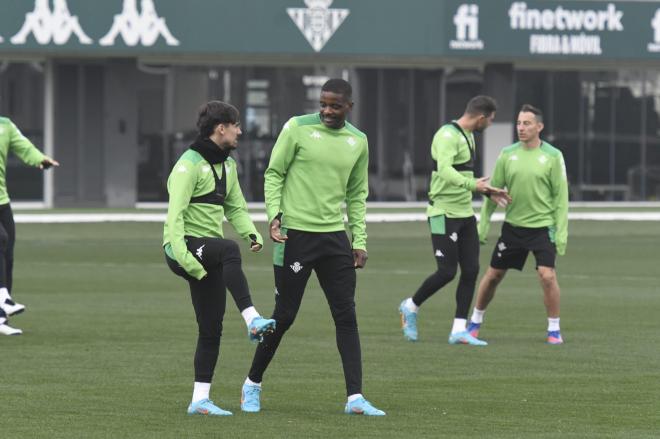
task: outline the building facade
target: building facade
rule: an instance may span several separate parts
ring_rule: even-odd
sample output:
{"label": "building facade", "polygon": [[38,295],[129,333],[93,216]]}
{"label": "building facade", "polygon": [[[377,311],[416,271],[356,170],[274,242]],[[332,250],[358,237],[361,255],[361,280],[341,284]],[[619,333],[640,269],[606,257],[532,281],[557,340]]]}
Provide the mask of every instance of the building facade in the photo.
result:
{"label": "building facade", "polygon": [[328,77],[343,77],[353,83],[356,106],[351,118],[370,138],[370,198],[374,200],[425,200],[431,167],[430,142],[439,125],[461,115],[468,98],[480,93],[496,96],[499,106],[495,125],[478,138],[478,168],[488,175],[501,148],[515,141],[515,118],[520,105],[528,102],[544,110],[546,127],[542,137],[563,151],[574,200],[660,200],[660,3],[644,1],[456,0],[243,0],[190,0],[184,3],[176,0],[2,0],[0,19],[0,115],[11,117],[27,136],[63,164],[55,173],[41,173],[10,159],[8,166],[8,186],[13,199],[51,206],[95,206],[132,207],[137,202],[166,201],[165,182],[171,166],[194,138],[197,107],[212,98],[231,102],[242,111],[244,134],[236,156],[241,168],[242,185],[248,200],[263,201],[263,173],[280,127],[293,115],[316,111],[320,87]]}

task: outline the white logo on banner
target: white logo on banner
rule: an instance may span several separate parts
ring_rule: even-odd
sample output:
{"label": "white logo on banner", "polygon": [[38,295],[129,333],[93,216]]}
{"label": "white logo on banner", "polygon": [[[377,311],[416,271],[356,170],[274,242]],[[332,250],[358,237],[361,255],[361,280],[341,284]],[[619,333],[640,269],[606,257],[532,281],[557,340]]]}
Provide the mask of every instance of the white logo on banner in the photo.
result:
{"label": "white logo on banner", "polygon": [[591,35],[586,32],[620,32],[625,30],[622,21],[624,12],[617,9],[615,4],[609,3],[606,9],[599,10],[591,9],[566,9],[561,6],[557,6],[553,9],[529,9],[526,2],[513,2],[509,10],[510,26],[511,30],[526,30],[552,32],[566,32],[564,33],[532,33],[529,37],[529,50],[531,54],[550,55],[558,54],[563,55],[602,55],[601,35]]}
{"label": "white logo on banner", "polygon": [[2,37],[0,35],[0,43],[2,43],[4,41]]}
{"label": "white logo on banner", "polygon": [[38,43],[44,45],[51,43],[51,41],[58,45],[62,45],[67,43],[72,35],[76,36],[81,44],[92,44],[92,39],[87,36],[80,25],[77,16],[72,16],[69,10],[66,0],[53,0],[53,7],[52,12],[49,4],[49,0],[36,0],[34,10],[26,14],[25,21],[19,32],[10,39],[11,43],[19,45],[27,43],[27,38],[31,33]]}
{"label": "white logo on banner", "polygon": [[164,18],[159,17],[154,4],[153,0],[141,0],[141,13],[138,12],[137,5],[137,0],[124,0],[121,14],[115,15],[112,27],[108,33],[99,41],[100,45],[105,46],[110,46],[114,45],[116,37],[120,35],[127,46],[135,46],[139,44],[146,46],[153,46],[161,35],[164,39],[168,46],[177,46],[181,43],[172,35],[167,26]]}
{"label": "white logo on banner", "polygon": [[463,4],[458,7],[453,19],[456,29],[456,39],[449,42],[450,49],[467,50],[481,50],[485,47],[483,41],[479,39],[479,7],[475,4]]}
{"label": "white logo on banner", "polygon": [[320,52],[326,44],[350,13],[349,9],[329,9],[334,0],[304,0],[309,8],[287,8],[287,12],[296,25],[316,52]]}
{"label": "white logo on banner", "polygon": [[647,48],[649,52],[660,52],[660,9],[657,9],[655,13],[654,17],[651,22],[652,27],[654,31],[654,42],[648,44]]}

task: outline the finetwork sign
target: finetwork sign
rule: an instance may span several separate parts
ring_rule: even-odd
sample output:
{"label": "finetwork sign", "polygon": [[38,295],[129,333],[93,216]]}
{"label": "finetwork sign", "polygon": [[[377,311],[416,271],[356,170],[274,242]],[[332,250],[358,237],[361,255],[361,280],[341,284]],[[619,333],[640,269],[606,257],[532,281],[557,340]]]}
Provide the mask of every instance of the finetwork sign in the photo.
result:
{"label": "finetwork sign", "polygon": [[453,21],[456,28],[456,39],[449,41],[449,48],[457,50],[484,50],[484,45],[483,41],[479,39],[479,7],[475,4],[461,4],[458,8],[453,18]]}
{"label": "finetwork sign", "polygon": [[[94,42],[84,31],[77,16],[71,14],[66,0],[53,0],[52,9],[49,0],[35,0],[35,5],[33,11],[26,14],[24,23],[19,31],[9,41],[15,45],[27,44],[28,38],[31,34],[39,45],[47,45],[53,43],[57,45],[67,44],[72,37],[76,37],[80,44],[89,45]],[[159,37],[163,37],[167,45],[178,46],[180,42],[170,33],[164,18],[159,17],[154,4],[154,0],[141,0],[139,13],[136,0],[123,0],[123,7],[122,12],[114,17],[112,28],[98,43],[102,46],[113,46],[117,37],[121,36],[126,46],[151,46],[155,44]],[[0,43],[5,42],[0,36]]]}
{"label": "finetwork sign", "polygon": [[587,32],[620,32],[624,30],[622,22],[623,11],[618,10],[614,4],[608,4],[606,9],[600,10],[588,9],[584,10],[566,9],[561,6],[551,9],[530,9],[525,2],[513,2],[509,10],[510,26],[512,30],[527,30],[553,32],[559,31],[563,33],[534,33],[530,35],[529,48],[531,54],[554,55],[602,55],[602,51],[600,35],[587,34]]}
{"label": "finetwork sign", "polygon": [[308,8],[288,8],[287,13],[305,37],[309,43],[316,52],[320,52],[344,21],[351,11],[347,9],[329,9],[334,0],[304,0]]}
{"label": "finetwork sign", "polygon": [[647,48],[649,52],[657,53],[660,52],[660,9],[657,9],[655,13],[654,17],[651,22],[651,25],[653,29],[653,42],[648,44]]}

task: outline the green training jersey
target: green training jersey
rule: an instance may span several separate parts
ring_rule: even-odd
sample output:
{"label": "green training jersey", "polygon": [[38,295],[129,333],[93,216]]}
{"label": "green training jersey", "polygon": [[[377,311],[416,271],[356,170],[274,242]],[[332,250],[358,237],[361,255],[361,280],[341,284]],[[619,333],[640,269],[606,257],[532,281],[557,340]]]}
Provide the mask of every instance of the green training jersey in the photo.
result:
{"label": "green training jersey", "polygon": [[332,232],[344,230],[342,205],[345,201],[353,249],[366,249],[366,200],[368,193],[368,143],[366,135],[347,122],[344,127],[337,129],[327,128],[317,113],[292,118],[284,126],[273,149],[265,176],[265,199],[268,218],[270,222],[282,212],[282,226],[291,229],[312,232]]}
{"label": "green training jersey", "polygon": [[[431,155],[436,164],[436,170],[432,172],[429,194],[429,206],[426,213],[430,217],[440,215],[444,215],[450,218],[463,218],[473,216],[474,212],[472,205],[472,192],[476,190],[476,182],[473,171],[458,171],[452,166],[466,163],[470,161],[475,147],[475,140],[472,132],[464,130],[465,136],[452,124],[446,124],[439,129],[434,136],[431,148]],[[466,142],[466,136],[470,143]]]}
{"label": "green training jersey", "polygon": [[[503,149],[497,160],[491,182],[492,186],[500,188],[506,187],[512,199],[505,212],[505,221],[515,226],[532,228],[549,227],[554,231],[554,240],[559,254],[564,254],[567,241],[568,215],[568,188],[565,164],[561,151],[546,142],[542,142],[541,146],[536,148],[526,148],[523,143],[518,142]],[[484,198],[479,226],[480,241],[485,242],[489,230],[490,218],[497,205],[491,200]]]}
{"label": "green training jersey", "polygon": [[[177,261],[186,272],[197,279],[201,279],[207,274],[203,267],[186,247],[185,236],[223,238],[223,220],[225,216],[239,235],[249,241],[249,234],[257,236],[257,242],[263,245],[263,239],[256,229],[248,213],[247,206],[238,181],[236,162],[229,157],[225,163],[225,173],[227,193],[223,206],[203,203],[190,203],[191,198],[207,194],[215,190],[215,181],[211,166],[197,151],[187,150],[178,160],[170,174],[167,184],[169,199],[167,218],[165,223],[163,244],[168,255]],[[222,163],[214,165],[218,176],[222,179]]]}
{"label": "green training jersey", "polygon": [[10,202],[6,186],[6,169],[8,153],[11,151],[25,163],[31,166],[39,166],[45,157],[20,131],[9,118],[0,117],[0,206]]}

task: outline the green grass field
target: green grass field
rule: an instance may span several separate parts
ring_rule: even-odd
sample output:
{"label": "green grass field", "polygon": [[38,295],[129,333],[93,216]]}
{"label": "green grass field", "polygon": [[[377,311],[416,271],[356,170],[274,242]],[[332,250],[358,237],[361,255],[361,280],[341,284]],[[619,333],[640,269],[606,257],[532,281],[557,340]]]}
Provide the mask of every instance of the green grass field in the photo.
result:
{"label": "green grass field", "polygon": [[[229,298],[220,358],[211,398],[236,414],[231,418],[187,417],[185,412],[192,390],[192,359],[197,330],[185,282],[168,272],[160,248],[161,224],[18,225],[14,296],[29,309],[11,322],[25,331],[22,337],[0,337],[0,438],[26,438],[364,438],[469,438],[654,438],[660,436],[660,318],[660,292],[658,268],[660,225],[656,223],[572,222],[568,255],[559,259],[559,277],[562,288],[562,327],[565,346],[544,345],[546,319],[531,259],[523,273],[510,272],[489,310],[481,334],[491,344],[484,349],[446,344],[453,314],[455,282],[429,300],[420,313],[420,342],[413,344],[403,341],[396,309],[401,299],[413,291],[434,266],[426,224],[418,223],[369,225],[370,264],[358,276],[358,318],[363,348],[365,396],[389,414],[381,419],[343,416],[344,386],[329,310],[315,278],[311,279],[299,317],[285,339],[265,378],[261,413],[252,416],[239,412],[240,389],[255,347],[248,343],[243,321]],[[273,309],[273,291],[269,244],[264,254],[244,254],[244,264],[257,307],[266,315]],[[486,267],[492,246],[482,250],[482,269]]]}

